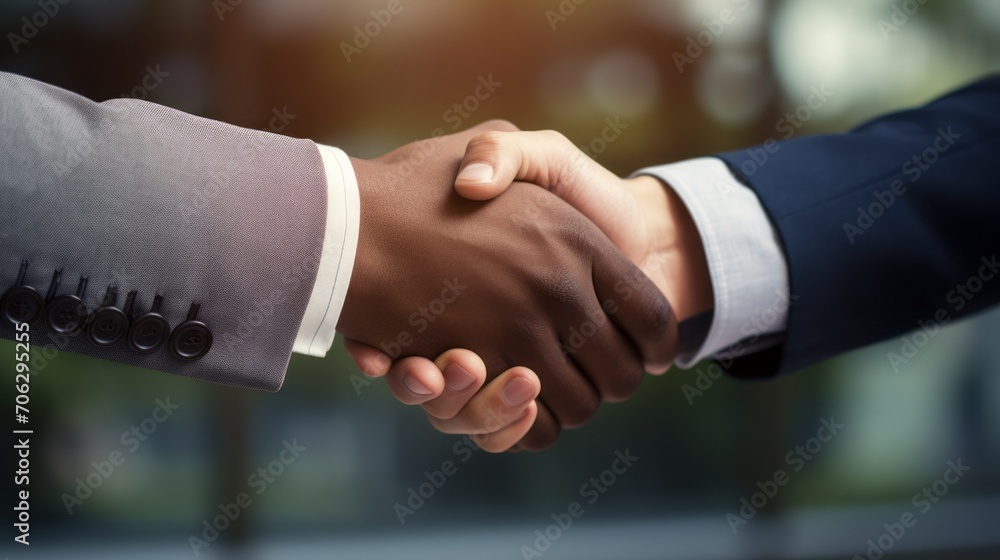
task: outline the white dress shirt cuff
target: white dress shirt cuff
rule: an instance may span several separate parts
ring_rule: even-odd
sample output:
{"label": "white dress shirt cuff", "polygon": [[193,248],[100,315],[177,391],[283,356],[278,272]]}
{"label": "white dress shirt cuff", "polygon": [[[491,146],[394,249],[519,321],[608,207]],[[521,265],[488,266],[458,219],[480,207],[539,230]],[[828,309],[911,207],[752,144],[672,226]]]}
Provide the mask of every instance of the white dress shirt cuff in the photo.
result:
{"label": "white dress shirt cuff", "polygon": [[336,326],[345,300],[353,269],[359,234],[360,204],[357,180],[350,160],[341,149],[317,144],[324,166],[327,183],[326,225],[318,272],[304,316],[293,346],[293,352],[319,357],[324,357],[332,345],[336,332]]}
{"label": "white dress shirt cuff", "polygon": [[679,356],[675,362],[682,367],[691,367],[701,360],[743,342],[746,348],[764,349],[758,344],[770,338],[765,335],[783,332],[786,328],[789,304],[794,298],[789,295],[788,269],[778,236],[754,192],[736,179],[721,159],[706,157],[643,169],[635,173],[655,176],[668,184],[685,204],[702,238],[713,286],[714,312],[711,327],[703,344],[695,352]]}

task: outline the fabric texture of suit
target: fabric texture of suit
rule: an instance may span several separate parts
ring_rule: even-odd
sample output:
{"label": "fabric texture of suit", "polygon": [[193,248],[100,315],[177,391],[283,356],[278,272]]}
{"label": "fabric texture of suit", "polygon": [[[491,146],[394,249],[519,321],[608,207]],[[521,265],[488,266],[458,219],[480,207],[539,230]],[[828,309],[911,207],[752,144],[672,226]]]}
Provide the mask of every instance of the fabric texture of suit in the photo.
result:
{"label": "fabric texture of suit", "polygon": [[926,326],[945,323],[1000,302],[1000,271],[996,270],[1000,244],[1000,181],[997,177],[997,159],[1000,154],[1000,77],[990,77],[942,98],[922,108],[886,115],[863,125],[849,133],[806,137],[719,155],[737,176],[754,190],[779,233],[788,263],[791,294],[797,297],[789,310],[787,332],[782,345],[756,354],[738,356],[728,371],[739,376],[763,376],[799,369],[836,354]]}
{"label": "fabric texture of suit", "polygon": [[[44,295],[56,270],[63,271],[59,294],[75,292],[80,277],[89,279],[84,301],[90,311],[99,307],[109,285],[118,287],[120,307],[127,292],[137,292],[133,316],[148,311],[156,294],[163,297],[161,313],[174,328],[186,319],[192,304],[199,304],[198,319],[210,327],[215,339],[207,355],[194,361],[179,360],[165,348],[142,354],[123,343],[108,347],[94,347],[83,333],[69,337],[48,332],[42,321],[31,326],[33,346],[46,346],[147,368],[245,388],[276,390],[281,386],[294,340],[316,277],[324,233],[327,190],[320,155],[314,143],[211,121],[143,101],[120,99],[101,103],[22,77],[0,72],[0,141],[5,158],[0,169],[0,291],[14,284],[22,261],[28,261],[26,282]],[[14,329],[3,323],[0,336],[14,338]]]}

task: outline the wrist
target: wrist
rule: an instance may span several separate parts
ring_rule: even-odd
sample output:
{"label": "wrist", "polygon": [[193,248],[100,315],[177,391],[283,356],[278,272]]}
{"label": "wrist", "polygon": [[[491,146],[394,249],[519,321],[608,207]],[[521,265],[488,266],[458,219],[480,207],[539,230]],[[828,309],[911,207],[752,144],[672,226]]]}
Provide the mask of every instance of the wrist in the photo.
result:
{"label": "wrist", "polygon": [[345,295],[343,308],[337,324],[337,331],[349,336],[357,334],[356,327],[364,321],[365,309],[361,302],[369,302],[378,296],[376,265],[384,260],[380,256],[377,229],[372,222],[378,219],[379,201],[373,199],[379,189],[375,187],[379,179],[376,165],[370,160],[348,157],[356,179],[360,207],[359,226],[356,254],[350,279]]}
{"label": "wrist", "polygon": [[679,322],[711,310],[714,304],[713,287],[702,238],[685,204],[669,185],[650,175],[640,175],[627,180],[638,201],[648,235],[654,248],[650,253],[654,257],[643,267],[647,274],[653,272],[659,278],[664,295],[670,303]]}

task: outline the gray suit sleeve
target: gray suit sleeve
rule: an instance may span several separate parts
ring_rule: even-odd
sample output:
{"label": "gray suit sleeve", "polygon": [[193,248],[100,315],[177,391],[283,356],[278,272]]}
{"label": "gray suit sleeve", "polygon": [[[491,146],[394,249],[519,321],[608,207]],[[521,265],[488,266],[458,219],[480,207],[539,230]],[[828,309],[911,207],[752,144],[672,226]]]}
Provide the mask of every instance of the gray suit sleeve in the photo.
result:
{"label": "gray suit sleeve", "polygon": [[[122,99],[97,103],[60,89],[15,75],[0,73],[0,285],[0,292],[13,286],[26,262],[24,282],[46,299],[57,270],[62,280],[54,295],[75,294],[82,278],[87,280],[82,299],[89,315],[77,329],[55,329],[45,315],[53,310],[47,298],[39,319],[31,325],[32,351],[50,361],[65,351],[239,387],[276,391],[281,386],[295,338],[315,281],[324,236],[327,190],[320,154],[313,142],[227,125],[146,102]],[[110,287],[118,292],[115,308],[124,309],[127,294],[135,292],[129,320],[132,326],[160,298],[160,312],[173,334],[189,336],[162,337],[162,345],[150,352],[138,351],[129,341],[144,334],[135,329],[114,345],[98,347],[92,339],[94,311],[101,307]],[[182,359],[172,348],[206,342],[200,330],[180,331],[193,307],[212,335],[209,351],[198,359]],[[0,321],[0,337],[14,339],[14,328],[7,321]]]}

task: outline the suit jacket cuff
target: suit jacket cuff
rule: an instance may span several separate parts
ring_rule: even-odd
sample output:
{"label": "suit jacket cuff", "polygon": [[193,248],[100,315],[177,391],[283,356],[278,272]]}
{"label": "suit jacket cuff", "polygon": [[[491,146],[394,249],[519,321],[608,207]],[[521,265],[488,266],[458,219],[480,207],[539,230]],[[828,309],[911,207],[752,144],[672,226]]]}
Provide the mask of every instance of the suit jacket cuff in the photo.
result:
{"label": "suit jacket cuff", "polygon": [[336,327],[346,296],[353,269],[359,234],[360,206],[358,187],[356,177],[349,159],[341,149],[317,144],[323,162],[327,183],[326,224],[322,251],[317,275],[304,316],[293,346],[293,352],[319,357],[324,357],[332,345],[336,332]]}

